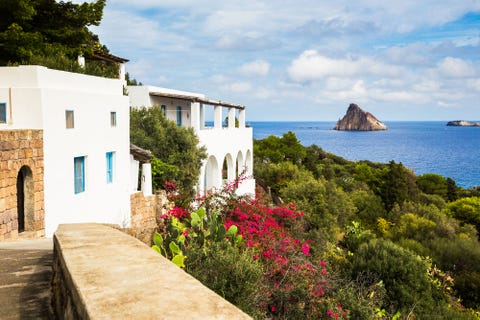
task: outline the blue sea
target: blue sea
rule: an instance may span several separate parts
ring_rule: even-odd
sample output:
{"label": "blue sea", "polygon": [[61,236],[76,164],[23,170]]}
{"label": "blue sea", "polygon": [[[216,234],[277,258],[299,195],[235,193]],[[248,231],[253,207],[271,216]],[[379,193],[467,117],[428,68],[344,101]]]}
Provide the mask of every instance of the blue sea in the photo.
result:
{"label": "blue sea", "polygon": [[466,188],[480,185],[480,127],[454,127],[446,126],[446,122],[384,122],[388,127],[388,131],[337,131],[331,129],[335,126],[335,122],[249,122],[253,129],[253,135],[255,139],[262,139],[272,135],[281,136],[284,132],[293,131],[304,146],[315,144],[324,150],[343,157],[349,160],[367,160],[386,163],[391,160],[402,163],[419,175],[426,173],[434,173],[454,179],[459,186]]}

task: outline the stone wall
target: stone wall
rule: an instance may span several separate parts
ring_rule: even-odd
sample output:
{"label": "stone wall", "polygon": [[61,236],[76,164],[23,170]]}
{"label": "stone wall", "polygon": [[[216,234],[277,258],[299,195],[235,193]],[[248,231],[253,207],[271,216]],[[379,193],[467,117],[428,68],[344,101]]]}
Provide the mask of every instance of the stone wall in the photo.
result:
{"label": "stone wall", "polygon": [[161,215],[164,214],[169,206],[165,192],[157,193],[157,194],[145,197],[142,192],[138,192],[130,196],[131,204],[131,228],[127,230],[127,233],[135,237],[149,246],[152,240],[152,235],[158,228],[158,220]]}
{"label": "stone wall", "polygon": [[52,288],[53,292],[52,305],[57,319],[220,319],[252,319],[247,315],[225,300],[168,260],[138,240],[108,226],[96,224],[65,224],[59,226],[54,235],[54,259]]}
{"label": "stone wall", "polygon": [[[24,192],[24,213],[25,217],[24,228],[24,234],[28,234],[35,238],[44,235],[44,190],[43,175],[44,171],[43,142],[43,130],[0,130],[0,241],[10,239],[15,239],[19,237],[18,228],[17,192],[21,187]],[[20,182],[20,186],[16,186],[21,174]]]}

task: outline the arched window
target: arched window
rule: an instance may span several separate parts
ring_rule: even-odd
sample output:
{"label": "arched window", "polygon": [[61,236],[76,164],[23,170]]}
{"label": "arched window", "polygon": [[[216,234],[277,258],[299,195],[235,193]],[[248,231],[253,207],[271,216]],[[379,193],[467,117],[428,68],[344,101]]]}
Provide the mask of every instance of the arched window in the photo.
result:
{"label": "arched window", "polygon": [[19,171],[17,177],[17,212],[18,232],[29,231],[34,230],[34,189],[33,178],[31,169],[27,166],[23,166]]}

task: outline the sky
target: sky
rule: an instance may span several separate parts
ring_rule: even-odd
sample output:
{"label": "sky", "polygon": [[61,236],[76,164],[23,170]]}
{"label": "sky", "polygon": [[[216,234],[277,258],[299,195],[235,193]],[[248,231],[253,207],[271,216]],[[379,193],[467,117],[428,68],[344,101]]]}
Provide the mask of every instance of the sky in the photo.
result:
{"label": "sky", "polygon": [[480,120],[480,0],[406,0],[400,1],[360,0],[354,1],[290,0],[108,0],[101,25],[92,29],[113,54],[129,59],[126,68],[131,76],[144,84],[202,93],[209,98],[247,105],[247,121],[336,121],[344,115],[350,103],[354,103],[383,121],[424,120]]}

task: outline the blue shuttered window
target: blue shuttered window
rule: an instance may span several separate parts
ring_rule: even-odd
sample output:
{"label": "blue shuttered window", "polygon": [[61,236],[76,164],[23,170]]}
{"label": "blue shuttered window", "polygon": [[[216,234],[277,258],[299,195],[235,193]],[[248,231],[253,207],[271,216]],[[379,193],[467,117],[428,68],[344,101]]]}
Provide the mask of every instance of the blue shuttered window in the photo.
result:
{"label": "blue shuttered window", "polygon": [[182,108],[181,106],[177,106],[177,126],[182,126]]}
{"label": "blue shuttered window", "polygon": [[106,169],[107,183],[109,184],[113,182],[113,163],[114,153],[112,152],[107,152],[106,155]]}
{"label": "blue shuttered window", "polygon": [[83,156],[79,157],[75,157],[74,160],[74,184],[75,194],[77,194],[85,191],[85,158],[86,157]]}
{"label": "blue shuttered window", "polygon": [[0,123],[6,123],[7,116],[6,113],[6,103],[0,103]]}
{"label": "blue shuttered window", "polygon": [[161,109],[163,113],[163,116],[166,117],[166,105],[161,105]]}

